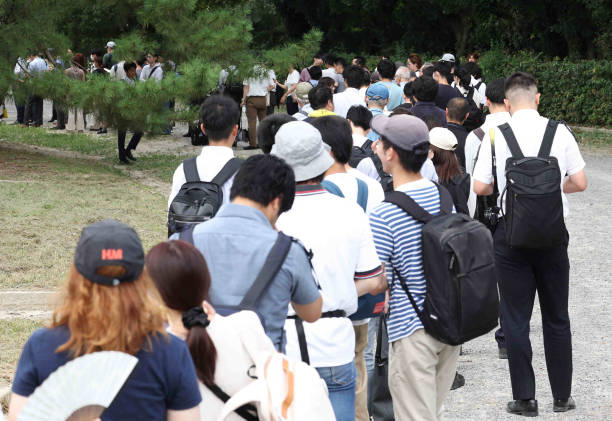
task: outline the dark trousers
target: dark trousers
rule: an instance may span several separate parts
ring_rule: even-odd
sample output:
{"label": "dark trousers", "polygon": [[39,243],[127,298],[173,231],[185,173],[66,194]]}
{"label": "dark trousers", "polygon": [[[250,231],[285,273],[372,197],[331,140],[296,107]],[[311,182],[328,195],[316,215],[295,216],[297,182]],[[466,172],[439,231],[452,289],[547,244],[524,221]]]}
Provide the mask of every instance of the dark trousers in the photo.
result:
{"label": "dark trousers", "polygon": [[57,127],[64,129],[68,118],[68,114],[65,110],[60,107],[55,107],[54,105],[54,107],[56,111]]}
{"label": "dark trousers", "polygon": [[20,124],[25,124],[25,110],[26,106],[24,104],[20,104],[16,103],[17,117],[17,122]]}
{"label": "dark trousers", "polygon": [[43,98],[38,96],[29,96],[27,105],[25,111],[25,122],[31,122],[36,125],[42,125],[43,111]]}
{"label": "dark trousers", "polygon": [[[126,158],[125,153],[126,152],[125,143],[127,131],[118,130],[118,154],[120,160]],[[127,150],[135,150],[137,146],[143,135],[143,132],[135,132],[132,136],[127,148]]]}
{"label": "dark trousers", "polygon": [[505,336],[513,395],[514,399],[535,399],[535,379],[532,363],[532,349],[529,337],[530,323],[536,290],[538,294],[541,310],[546,364],[553,397],[557,399],[568,399],[571,394],[572,372],[572,352],[570,323],[568,309],[569,275],[569,261],[567,251],[567,240],[563,246],[547,249],[529,249],[511,248],[506,244],[504,223],[500,222],[494,235],[496,263],[500,294],[500,311],[504,324],[503,329]]}
{"label": "dark trousers", "polygon": [[291,96],[287,96],[286,104],[287,114],[292,115],[298,112],[299,108],[297,102],[295,102]]}
{"label": "dark trousers", "polygon": [[505,348],[506,346],[505,337],[503,329],[503,318],[500,313],[499,319],[499,323],[500,327],[496,330],[495,335],[495,339],[499,348]]}

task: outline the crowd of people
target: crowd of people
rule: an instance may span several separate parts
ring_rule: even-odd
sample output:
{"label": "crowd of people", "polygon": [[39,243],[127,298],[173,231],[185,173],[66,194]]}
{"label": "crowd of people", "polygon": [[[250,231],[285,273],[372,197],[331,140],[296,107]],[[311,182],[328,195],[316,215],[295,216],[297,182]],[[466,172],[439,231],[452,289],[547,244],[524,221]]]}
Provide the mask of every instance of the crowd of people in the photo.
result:
{"label": "crowd of people", "polygon": [[[552,411],[564,412],[577,407],[572,395],[572,351],[568,305],[569,283],[568,235],[563,221],[569,210],[565,194],[586,190],[585,164],[570,129],[537,114],[540,97],[534,77],[521,71],[485,84],[475,54],[463,66],[448,52],[436,63],[425,63],[415,53],[399,66],[384,57],[371,72],[359,56],[349,65],[333,55],[315,56],[312,64],[302,70],[291,66],[285,83],[279,83],[269,70],[244,81],[239,99],[232,88],[208,97],[202,106],[200,128],[209,140],[199,155],[180,164],[174,174],[168,202],[169,240],[156,245],[146,255],[134,229],[109,219],[83,228],[70,270],[62,306],[54,314],[51,326],[34,332],[24,347],[13,383],[9,419],[14,421],[34,390],[58,367],[83,354],[105,350],[122,351],[139,357],[139,365],[101,419],[215,420],[226,400],[255,380],[250,375],[254,352],[279,352],[313,367],[326,385],[335,420],[440,420],[446,395],[466,382],[456,369],[461,346],[443,342],[429,329],[422,312],[430,294],[424,267],[423,222],[389,200],[389,192],[401,192],[428,216],[442,214],[443,194],[451,194],[453,211],[482,222],[491,232],[499,297],[498,357],[508,360],[513,399],[504,408],[510,413],[527,416],[539,415],[528,327],[537,290],[540,301],[547,368],[554,400]],[[241,162],[233,152],[243,105],[249,120],[249,147],[263,151]],[[531,174],[539,174],[540,165],[549,165],[546,186],[535,185],[527,192],[515,190],[526,181],[513,175],[528,160]],[[383,321],[389,346],[388,377],[376,377],[374,356]],[[375,412],[368,396],[373,387],[387,389],[391,415]],[[285,90],[280,99],[289,113],[267,114],[270,94],[276,87]],[[285,235],[292,238],[273,272],[270,268]],[[153,56],[140,77],[160,77]],[[254,419],[243,411],[234,413],[231,419]],[[126,78],[135,71],[135,64],[125,63]],[[533,223],[539,220],[548,224],[545,231]],[[268,283],[252,296],[267,275]]]}

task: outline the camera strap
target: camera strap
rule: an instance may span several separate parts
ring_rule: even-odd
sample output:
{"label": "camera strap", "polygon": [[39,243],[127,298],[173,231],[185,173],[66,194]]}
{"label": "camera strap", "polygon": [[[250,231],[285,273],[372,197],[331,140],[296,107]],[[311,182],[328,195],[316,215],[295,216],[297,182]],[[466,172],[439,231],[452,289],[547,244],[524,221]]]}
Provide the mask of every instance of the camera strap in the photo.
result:
{"label": "camera strap", "polygon": [[498,184],[497,169],[496,161],[495,144],[495,127],[490,128],[490,129],[490,140],[491,144],[492,162],[492,172],[494,180],[494,184],[493,197],[496,204],[499,196]]}

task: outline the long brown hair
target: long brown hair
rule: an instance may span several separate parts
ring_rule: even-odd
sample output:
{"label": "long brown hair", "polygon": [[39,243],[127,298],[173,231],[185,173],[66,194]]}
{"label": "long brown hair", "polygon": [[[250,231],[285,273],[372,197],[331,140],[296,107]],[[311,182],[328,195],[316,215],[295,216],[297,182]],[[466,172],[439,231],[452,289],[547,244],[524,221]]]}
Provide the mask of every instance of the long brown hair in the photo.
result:
{"label": "long brown hair", "polygon": [[434,152],[434,157],[431,159],[434,165],[440,182],[447,183],[454,179],[455,175],[461,174],[461,171],[458,160],[454,151],[444,150],[434,145],[430,145],[430,149]]}
{"label": "long brown hair", "polygon": [[[70,351],[74,357],[99,351],[119,351],[134,355],[148,342],[150,346],[150,336],[157,333],[165,335],[164,327],[163,309],[155,298],[156,292],[145,269],[138,279],[115,286],[107,286],[91,282],[81,275],[72,264],[65,287],[65,297],[61,306],[54,312],[51,327],[66,326],[71,334],[69,340],[57,348],[56,352]],[[119,276],[126,270],[120,266],[102,266],[97,272],[107,276]]]}
{"label": "long brown hair", "polygon": [[[193,245],[179,240],[160,243],[153,247],[146,256],[146,267],[164,302],[168,308],[182,313],[195,307],[201,307],[204,300],[208,299],[211,280],[205,259]],[[214,379],[217,351],[205,327],[197,325],[189,328],[186,341],[195,366],[198,377],[205,385],[214,385]]]}

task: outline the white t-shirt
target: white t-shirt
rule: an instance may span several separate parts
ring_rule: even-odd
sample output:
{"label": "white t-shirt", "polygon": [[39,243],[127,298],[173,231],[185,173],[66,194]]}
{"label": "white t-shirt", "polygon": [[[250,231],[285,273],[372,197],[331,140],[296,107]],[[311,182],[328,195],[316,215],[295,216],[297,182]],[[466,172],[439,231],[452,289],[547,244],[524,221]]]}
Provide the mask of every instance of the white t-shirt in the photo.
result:
{"label": "white t-shirt", "polygon": [[434,182],[438,182],[438,176],[436,172],[435,167],[431,159],[427,158],[422,167],[421,168],[420,173],[422,177],[429,180]]}
{"label": "white t-shirt", "polygon": [[339,81],[338,75],[336,72],[335,68],[331,67],[333,68],[327,68],[323,70],[322,71],[322,77],[328,77],[332,78],[337,84]]}
{"label": "white t-shirt", "polygon": [[364,181],[368,187],[368,198],[366,206],[366,214],[368,214],[379,204],[384,200],[384,192],[380,184],[369,177],[364,175],[360,171],[354,170],[350,173],[337,173],[326,176],[325,180],[333,183],[341,190],[345,198],[357,204],[358,186],[357,179],[366,179]]}
{"label": "white t-shirt", "polygon": [[157,63],[152,67],[148,64],[143,67],[140,76],[140,81],[144,81],[150,78],[159,81],[163,80],[163,69],[161,63]]}
{"label": "white t-shirt", "polygon": [[[357,294],[354,279],[374,277],[383,272],[376,251],[367,216],[357,204],[326,192],[319,184],[314,186],[298,186],[294,203],[290,210],[280,215],[276,225],[278,229],[298,239],[313,252],[312,264],[321,288],[323,303],[323,311],[344,310],[348,316],[357,310]],[[322,318],[312,324],[304,322],[304,326],[311,366],[318,367],[329,367],[347,364],[354,360],[355,337],[350,318]],[[285,327],[287,338],[286,353],[289,357],[301,360],[294,320],[287,320]],[[293,308],[289,308],[289,314],[294,314]],[[300,187],[306,190],[300,192]]]}
{"label": "white t-shirt", "polygon": [[[373,161],[371,157],[366,157],[359,162],[356,168],[358,170],[367,176],[379,182],[380,182],[380,177]],[[364,143],[369,138],[356,134],[352,134],[353,142],[353,146],[362,147]]]}
{"label": "white t-shirt", "polygon": [[[536,110],[526,109],[514,112],[509,122],[522,152],[525,157],[533,157],[537,155],[542,142],[548,119],[539,115]],[[550,155],[557,158],[562,178],[561,189],[566,176],[574,175],[584,169],[585,163],[581,155],[576,141],[571,133],[563,124],[559,124],[553,142]],[[478,158],[474,169],[473,178],[488,185],[493,182],[490,134],[485,132]],[[505,210],[505,200],[501,203],[501,194],[506,186],[505,171],[506,160],[512,155],[500,130],[496,128],[494,141],[497,166],[497,178],[500,195],[498,205]],[[569,206],[566,196],[562,193],[564,212],[565,218],[569,213]]]}
{"label": "white t-shirt", "polygon": [[481,99],[481,103],[483,107],[486,105],[486,84],[481,80],[483,79],[475,79],[472,75],[471,80],[471,86],[473,86],[476,90],[476,86],[480,83],[480,85],[477,89]]}
{"label": "white t-shirt", "polygon": [[311,104],[305,104],[298,112],[292,115],[296,120],[300,121],[306,119],[310,113],[314,111],[310,105]]}
{"label": "white t-shirt", "polygon": [[[473,170],[476,162],[476,158],[481,144],[480,140],[473,131],[468,134],[466,139],[465,150],[465,154],[466,172],[471,175],[473,174]],[[489,133],[489,129],[510,121],[510,114],[507,112],[500,112],[487,115],[484,123],[480,128],[487,134]]]}
{"label": "white t-shirt", "polygon": [[[276,78],[276,75],[274,71],[275,70],[270,69],[268,72],[268,76],[273,82]],[[272,83],[273,88],[269,91],[272,92],[276,92],[276,83]]]}
{"label": "white t-shirt", "polygon": [[271,76],[270,72],[266,72],[260,68],[255,69],[256,75],[259,72],[263,72],[263,76],[259,77],[255,76],[243,81],[243,85],[249,85],[248,97],[265,97],[268,92],[268,87],[271,85],[275,85],[274,81]]}
{"label": "white t-shirt", "polygon": [[[472,99],[477,106],[478,108],[482,108],[483,101],[478,90],[474,89],[472,95]],[[466,95],[469,91],[458,85],[454,86],[459,90],[463,97],[466,97]]]}
{"label": "white t-shirt", "polygon": [[347,87],[343,92],[334,94],[333,96],[334,110],[335,113],[344,118],[346,118],[348,110],[351,106],[358,105],[366,106],[365,100],[365,96],[360,94],[359,90],[355,88]]}
{"label": "white t-shirt", "polygon": [[[285,83],[287,91],[290,89],[299,82],[300,77],[300,73],[296,70],[295,69],[290,73],[289,73],[285,81]],[[295,90],[291,93],[292,98],[296,101],[296,95]]]}
{"label": "white t-shirt", "polygon": [[[223,167],[230,159],[234,158],[234,154],[232,149],[224,146],[204,146],[200,154],[196,159],[196,165],[198,172],[201,181],[210,181],[220,172]],[[174,172],[172,186],[168,201],[168,208],[179,191],[181,187],[186,181],[185,175],[182,162]],[[222,185],[223,200],[222,204],[230,203],[230,192],[235,175],[233,175]]]}
{"label": "white t-shirt", "polygon": [[[206,330],[213,342],[217,351],[217,357],[215,369],[215,384],[226,393],[231,396],[255,380],[247,374],[254,361],[251,355],[255,356],[259,353],[272,353],[277,352],[271,341],[266,335],[258,317],[253,311],[241,311],[226,317],[216,314]],[[200,405],[200,421],[215,421],[224,406],[223,402],[219,399],[203,384],[199,381],[199,387],[202,397]],[[245,421],[239,415],[232,413],[225,419],[229,421]]]}

